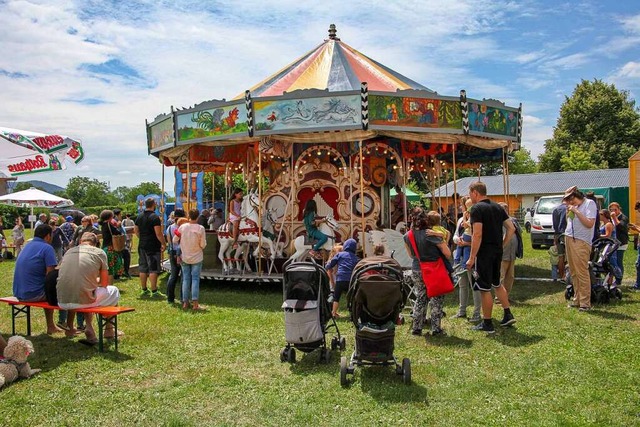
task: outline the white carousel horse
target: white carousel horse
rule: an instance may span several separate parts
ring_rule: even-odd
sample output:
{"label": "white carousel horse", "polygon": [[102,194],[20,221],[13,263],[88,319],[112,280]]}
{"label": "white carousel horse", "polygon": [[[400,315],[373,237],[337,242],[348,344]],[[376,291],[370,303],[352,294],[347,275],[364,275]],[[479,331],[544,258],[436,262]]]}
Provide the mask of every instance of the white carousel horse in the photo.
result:
{"label": "white carousel horse", "polygon": [[[330,251],[335,243],[335,232],[339,229],[339,225],[331,213],[324,218],[325,221],[318,226],[318,230],[328,236],[329,238],[325,244],[320,248]],[[289,260],[298,261],[304,258],[308,252],[312,249],[313,245],[305,245],[305,239],[306,235],[300,235],[294,240],[293,245],[295,251],[289,258]]]}
{"label": "white carousel horse", "polygon": [[[242,211],[243,215],[240,221],[237,242],[239,247],[235,251],[236,268],[240,271],[251,271],[247,261],[248,259],[247,254],[248,244],[255,243],[259,243],[258,224],[258,209],[260,205],[259,195],[255,191],[251,190],[244,199],[242,203]],[[232,263],[231,254],[233,250],[232,244],[233,240],[233,223],[227,222],[218,228],[217,232],[220,245],[219,258],[221,260],[224,274],[230,274],[232,267]],[[273,262],[276,252],[271,239],[263,238],[262,243],[268,245],[270,252],[270,257]],[[244,266],[241,265],[239,256],[243,254]],[[257,248],[253,255],[257,256],[259,252],[259,248]]]}
{"label": "white carousel horse", "polygon": [[372,256],[375,245],[383,244],[385,248],[384,256],[390,256],[393,252],[393,258],[399,262],[402,267],[409,268],[412,266],[412,260],[406,250],[404,240],[404,231],[406,230],[406,226],[404,222],[399,222],[396,227],[395,230],[386,228],[382,230],[372,230],[367,233],[367,237],[366,256]]}

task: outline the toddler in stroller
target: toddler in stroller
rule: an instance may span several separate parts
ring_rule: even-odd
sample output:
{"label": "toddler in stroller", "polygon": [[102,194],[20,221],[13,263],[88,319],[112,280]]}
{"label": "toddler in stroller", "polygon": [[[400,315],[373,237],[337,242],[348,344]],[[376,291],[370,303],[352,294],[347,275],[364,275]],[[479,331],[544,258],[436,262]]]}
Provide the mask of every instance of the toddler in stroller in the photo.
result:
{"label": "toddler in stroller", "polygon": [[346,346],[345,338],[341,337],[337,324],[331,315],[331,304],[328,300],[330,292],[329,279],[326,270],[315,262],[293,262],[289,261],[284,265],[283,288],[283,305],[285,320],[285,336],[287,343],[280,353],[281,362],[295,363],[295,348],[307,354],[320,347],[320,361],[329,362],[330,352],[326,344],[326,334],[331,327],[335,328],[336,334],[331,341],[331,349],[334,350],[339,347],[343,351]]}
{"label": "toddler in stroller", "polygon": [[403,273],[400,264],[392,258],[383,256],[373,256],[358,262],[353,272],[347,296],[348,307],[352,321],[356,328],[355,341],[355,349],[349,361],[346,357],[341,357],[340,372],[341,385],[346,386],[348,383],[347,374],[354,374],[355,366],[368,365],[395,366],[397,374],[402,375],[405,383],[409,384],[411,380],[410,360],[406,357],[400,365],[393,354],[396,323],[406,299],[405,289],[403,285]]}
{"label": "toddler in stroller", "polygon": [[[591,256],[589,263],[589,269],[591,285],[591,302],[595,304],[602,304],[607,303],[612,299],[622,299],[622,294],[618,287],[610,284],[611,278],[617,277],[616,270],[618,268],[611,260],[612,255],[615,254],[619,246],[619,242],[615,239],[607,238],[600,238],[593,241]],[[565,293],[565,298],[570,301],[574,295],[573,285],[570,276],[567,279],[567,285]]]}

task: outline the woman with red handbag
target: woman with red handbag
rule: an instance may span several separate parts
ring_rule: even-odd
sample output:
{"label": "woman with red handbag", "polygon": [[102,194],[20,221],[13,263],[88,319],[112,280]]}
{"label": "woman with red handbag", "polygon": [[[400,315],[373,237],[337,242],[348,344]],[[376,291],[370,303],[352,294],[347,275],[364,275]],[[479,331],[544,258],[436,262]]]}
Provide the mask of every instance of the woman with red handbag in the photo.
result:
{"label": "woman with red handbag", "polygon": [[412,277],[416,299],[413,312],[413,321],[412,334],[421,336],[425,318],[427,298],[431,309],[431,336],[446,335],[441,326],[441,320],[444,315],[443,310],[444,294],[453,291],[453,284],[444,259],[451,256],[450,250],[440,233],[431,231],[432,227],[440,225],[440,215],[434,211],[427,213],[421,208],[413,208],[411,215],[411,228],[404,238],[406,247],[409,254],[413,259],[412,270]]}

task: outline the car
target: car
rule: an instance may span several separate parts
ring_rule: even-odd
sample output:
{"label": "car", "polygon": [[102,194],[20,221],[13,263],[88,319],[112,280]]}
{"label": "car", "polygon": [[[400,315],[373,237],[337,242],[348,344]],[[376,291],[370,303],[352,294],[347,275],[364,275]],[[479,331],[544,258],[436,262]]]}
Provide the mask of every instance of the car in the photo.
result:
{"label": "car", "polygon": [[544,196],[538,199],[536,207],[532,212],[531,231],[531,243],[533,249],[539,249],[543,246],[552,246],[554,243],[554,234],[552,216],[553,210],[562,203],[564,195],[556,195]]}
{"label": "car", "polygon": [[533,214],[538,204],[538,201],[536,200],[531,208],[528,208],[524,217],[524,227],[527,233],[530,233]]}
{"label": "car", "polygon": [[68,216],[73,216],[73,221],[77,226],[81,225],[81,219],[86,215],[81,211],[76,209],[68,208],[56,208],[52,209],[52,214],[56,214],[65,218]]}

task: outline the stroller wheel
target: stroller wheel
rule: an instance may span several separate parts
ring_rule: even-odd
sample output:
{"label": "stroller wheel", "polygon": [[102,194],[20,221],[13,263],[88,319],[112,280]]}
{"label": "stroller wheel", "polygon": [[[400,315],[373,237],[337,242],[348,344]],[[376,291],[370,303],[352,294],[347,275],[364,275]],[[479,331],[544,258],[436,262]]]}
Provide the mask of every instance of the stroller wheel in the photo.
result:
{"label": "stroller wheel", "polygon": [[346,387],[348,384],[347,374],[348,370],[347,363],[347,357],[343,356],[340,361],[340,382],[342,387]]}
{"label": "stroller wheel", "polygon": [[406,358],[404,358],[402,362],[403,383],[407,385],[411,383],[411,368],[410,359]]}
{"label": "stroller wheel", "polygon": [[610,299],[616,299],[621,300],[622,298],[622,292],[616,287],[614,287],[610,289],[609,293]]}
{"label": "stroller wheel", "polygon": [[565,294],[565,298],[567,301],[571,299],[572,298],[574,294],[573,290],[573,286],[570,285],[566,287]]}
{"label": "stroller wheel", "polygon": [[287,354],[287,361],[290,363],[295,363],[296,361],[296,356],[294,348],[293,349],[292,347],[288,349]]}
{"label": "stroller wheel", "polygon": [[287,349],[285,346],[280,352],[280,358],[281,362],[286,362],[287,360]]}
{"label": "stroller wheel", "polygon": [[343,337],[342,336],[339,342],[339,346],[341,351],[344,351],[346,348],[346,339]]}
{"label": "stroller wheel", "polygon": [[330,343],[331,349],[332,350],[336,350],[338,347],[338,339],[337,337],[333,337],[331,340],[331,345]]}

